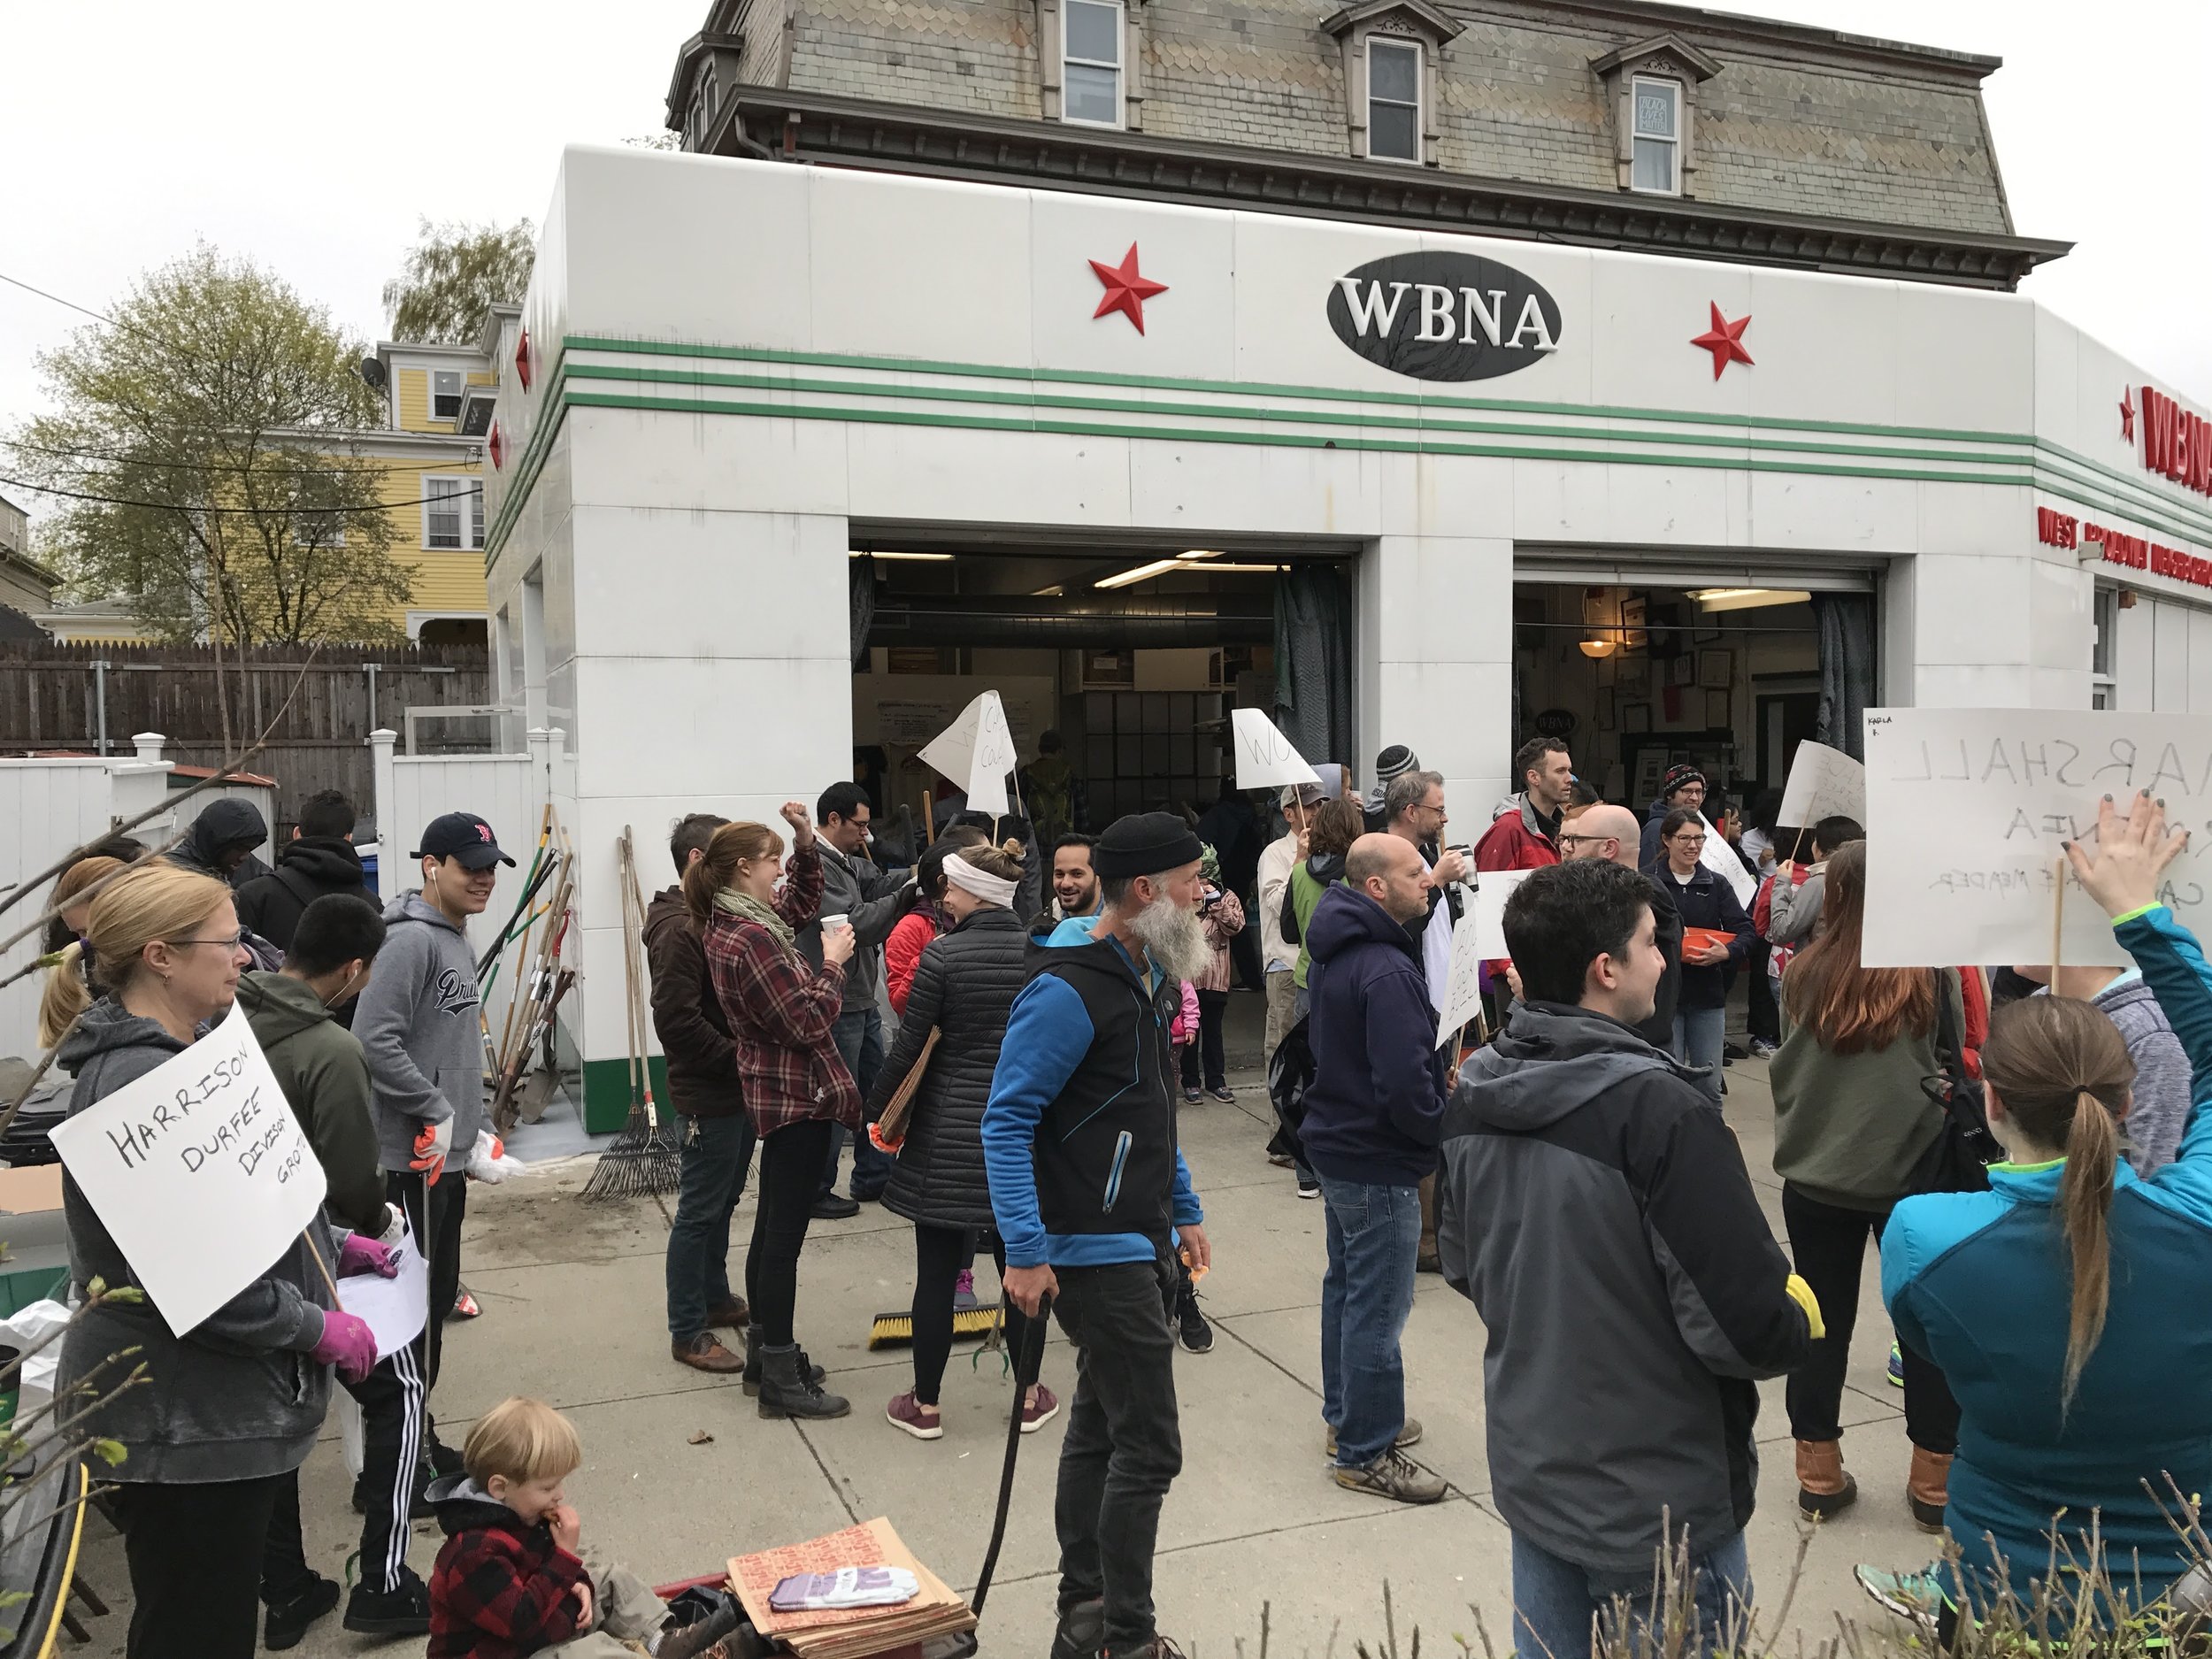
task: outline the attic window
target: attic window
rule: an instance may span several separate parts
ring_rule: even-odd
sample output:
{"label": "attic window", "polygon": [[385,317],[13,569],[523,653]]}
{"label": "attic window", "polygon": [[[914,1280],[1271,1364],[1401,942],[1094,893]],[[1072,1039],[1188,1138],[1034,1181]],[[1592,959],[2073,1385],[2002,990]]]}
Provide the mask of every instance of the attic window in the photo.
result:
{"label": "attic window", "polygon": [[1374,157],[1417,162],[1421,159],[1421,109],[1422,50],[1417,43],[1387,41],[1371,35],[1367,42],[1368,91],[1368,154]]}
{"label": "attic window", "polygon": [[1631,188],[1635,192],[1676,195],[1680,191],[1680,118],[1682,90],[1679,81],[1639,76],[1632,80],[1632,146]]}

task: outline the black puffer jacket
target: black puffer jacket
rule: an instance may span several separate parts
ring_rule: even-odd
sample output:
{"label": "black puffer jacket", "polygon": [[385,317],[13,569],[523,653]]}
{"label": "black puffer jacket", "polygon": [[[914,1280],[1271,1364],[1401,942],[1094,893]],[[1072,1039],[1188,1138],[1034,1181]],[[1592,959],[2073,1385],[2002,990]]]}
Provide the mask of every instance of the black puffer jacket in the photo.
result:
{"label": "black puffer jacket", "polygon": [[914,1104],[908,1133],[883,1196],[885,1209],[920,1225],[953,1228],[995,1226],[980,1129],[1012,1003],[1026,979],[1027,935],[1020,918],[1011,909],[983,909],[926,947],[918,963],[905,1012],[869,1102],[869,1118],[875,1119],[918,1058],[933,1025],[941,1032]]}

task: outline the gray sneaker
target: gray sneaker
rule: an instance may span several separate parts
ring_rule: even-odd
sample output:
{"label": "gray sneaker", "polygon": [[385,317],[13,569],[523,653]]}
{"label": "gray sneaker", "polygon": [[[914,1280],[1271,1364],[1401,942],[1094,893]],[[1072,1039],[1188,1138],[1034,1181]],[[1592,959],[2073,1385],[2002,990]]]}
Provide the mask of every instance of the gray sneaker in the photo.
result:
{"label": "gray sneaker", "polygon": [[[1407,1417],[1392,1443],[1400,1451],[1417,1444],[1422,1440],[1424,1431],[1420,1420]],[[1325,1455],[1327,1462],[1333,1465],[1337,1455],[1336,1432],[1334,1427],[1325,1427]]]}
{"label": "gray sneaker", "polygon": [[1339,1486],[1410,1504],[1432,1504],[1446,1497],[1448,1486],[1442,1479],[1425,1471],[1393,1447],[1369,1466],[1358,1469],[1336,1468],[1333,1473]]}

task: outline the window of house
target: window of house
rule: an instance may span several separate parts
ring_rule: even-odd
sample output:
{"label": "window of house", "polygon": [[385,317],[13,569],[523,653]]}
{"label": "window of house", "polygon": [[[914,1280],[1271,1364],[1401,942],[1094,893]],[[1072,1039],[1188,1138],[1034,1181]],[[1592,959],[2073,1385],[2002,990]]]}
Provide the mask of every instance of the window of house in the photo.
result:
{"label": "window of house", "polygon": [[1118,127],[1122,121],[1122,63],[1123,13],[1120,0],[1064,0],[1063,118],[1072,122]]}
{"label": "window of house", "polygon": [[424,511],[424,547],[431,549],[481,549],[485,538],[481,485],[466,478],[425,477],[423,480]]}
{"label": "window of house", "polygon": [[436,419],[455,419],[459,414],[464,379],[458,371],[435,371],[433,374],[433,392],[431,418]]}
{"label": "window of house", "polygon": [[1420,160],[1420,88],[1423,58],[1418,44],[1369,38],[1366,48],[1368,90],[1368,150],[1371,157],[1417,162]]}
{"label": "window of house", "polygon": [[2116,707],[2116,676],[2115,669],[2118,627],[2119,590],[2110,587],[2098,587],[2093,596],[2094,641],[2093,649],[2091,708],[2104,710]]}
{"label": "window of house", "polygon": [[1632,190],[1649,193],[1678,194],[1680,189],[1680,146],[1682,88],[1678,81],[1636,77],[1632,87]]}

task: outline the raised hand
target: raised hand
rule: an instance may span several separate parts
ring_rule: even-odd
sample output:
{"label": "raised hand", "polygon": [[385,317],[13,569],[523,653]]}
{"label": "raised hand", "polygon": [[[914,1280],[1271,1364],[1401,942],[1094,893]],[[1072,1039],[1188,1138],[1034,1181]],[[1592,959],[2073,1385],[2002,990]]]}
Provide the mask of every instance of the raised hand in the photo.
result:
{"label": "raised hand", "polygon": [[2092,850],[2078,841],[2065,842],[2065,853],[2083,889],[2113,918],[2158,902],[2159,876],[2186,847],[2189,833],[2185,828],[2168,834],[2163,804],[2145,790],[2133,798],[2129,814],[2124,818],[2109,795],[2100,803],[2095,849]]}
{"label": "raised hand", "polygon": [[780,814],[792,829],[795,850],[811,847],[815,838],[815,832],[807,808],[798,801],[788,801],[780,810]]}

